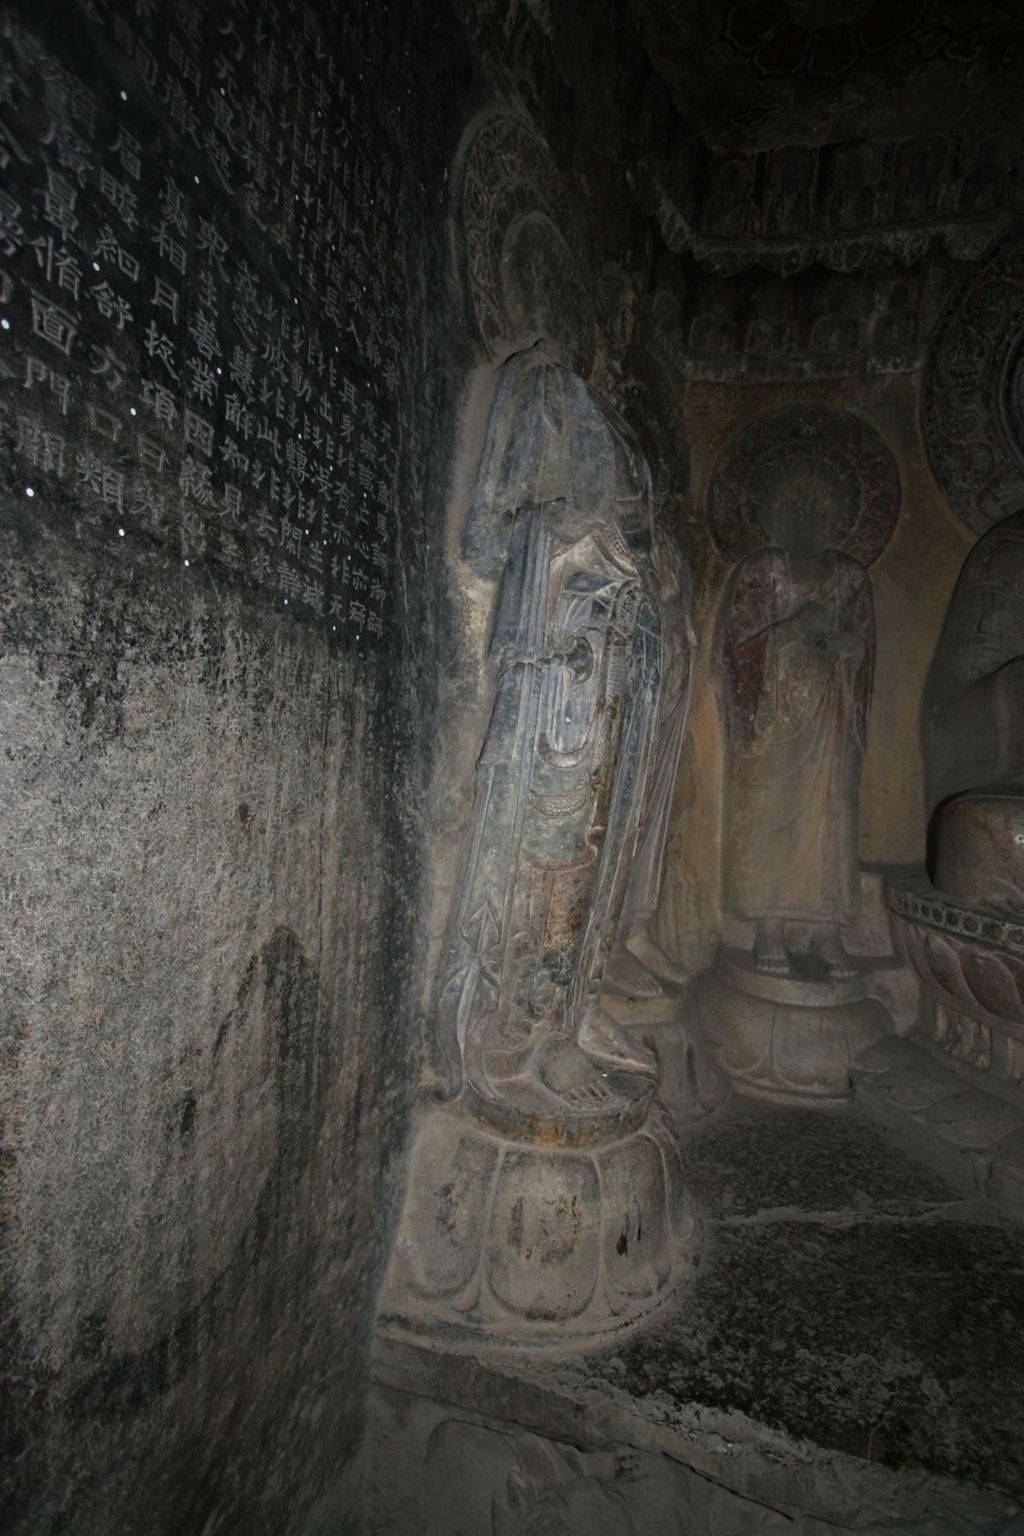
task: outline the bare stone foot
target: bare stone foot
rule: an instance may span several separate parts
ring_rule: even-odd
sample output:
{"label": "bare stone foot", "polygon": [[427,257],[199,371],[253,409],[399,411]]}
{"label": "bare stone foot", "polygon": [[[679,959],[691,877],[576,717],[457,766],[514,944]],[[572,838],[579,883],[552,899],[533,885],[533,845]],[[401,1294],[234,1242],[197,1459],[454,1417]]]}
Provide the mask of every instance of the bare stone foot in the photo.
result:
{"label": "bare stone foot", "polygon": [[788,976],[791,972],[791,963],[785,940],[785,931],[783,922],[767,921],[758,924],[755,933],[753,948],[753,957],[755,969],[765,974],[783,976]]}
{"label": "bare stone foot", "polygon": [[681,986],[685,985],[688,979],[686,974],[650,936],[645,929],[630,935],[626,940],[626,946],[629,951],[647,970],[653,977]]}
{"label": "bare stone foot", "polygon": [[563,1035],[549,1035],[542,1040],[534,1052],[532,1067],[537,1080],[569,1108],[577,1112],[587,1113],[604,1109],[611,1099],[612,1094],[599,1069],[575,1041]]}
{"label": "bare stone foot", "polygon": [[604,973],[604,985],[607,990],[620,996],[645,1000],[662,996],[664,991],[662,983],[652,971],[624,945],[619,944]]}
{"label": "bare stone foot", "polygon": [[657,1070],[656,1058],[650,1050],[629,1036],[598,1006],[588,1012],[579,1030],[578,1038],[579,1044],[584,1051],[598,1056],[631,1070],[655,1074]]}
{"label": "bare stone foot", "polygon": [[848,979],[856,975],[856,968],[845,950],[839,930],[831,925],[821,927],[811,934],[810,951],[824,963],[830,977],[837,979]]}

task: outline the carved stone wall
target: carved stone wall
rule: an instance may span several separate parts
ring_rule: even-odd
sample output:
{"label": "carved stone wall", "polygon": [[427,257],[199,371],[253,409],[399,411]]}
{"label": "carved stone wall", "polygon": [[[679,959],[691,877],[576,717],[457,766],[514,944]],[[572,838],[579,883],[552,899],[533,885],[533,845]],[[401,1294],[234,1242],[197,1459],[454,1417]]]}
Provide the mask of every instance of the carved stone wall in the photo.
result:
{"label": "carved stone wall", "polygon": [[449,8],[357,3],[312,9],[284,0],[216,4],[61,0],[6,8],[0,21],[0,370],[4,912],[2,1058],[2,1523],[9,1532],[335,1531],[347,1525],[376,1293],[395,1215],[413,1057],[413,986],[423,862],[419,814],[434,752],[433,701],[450,623],[437,535],[453,418],[447,384],[456,325],[447,290],[447,240],[436,210],[473,87],[469,48]]}
{"label": "carved stone wall", "polygon": [[931,343],[922,401],[923,424],[932,468],[951,507],[975,533],[983,533],[991,524],[1019,510],[1024,501],[1024,418],[1022,389],[1024,346],[1024,246],[1018,233],[997,245],[977,267],[966,271],[946,305]]}

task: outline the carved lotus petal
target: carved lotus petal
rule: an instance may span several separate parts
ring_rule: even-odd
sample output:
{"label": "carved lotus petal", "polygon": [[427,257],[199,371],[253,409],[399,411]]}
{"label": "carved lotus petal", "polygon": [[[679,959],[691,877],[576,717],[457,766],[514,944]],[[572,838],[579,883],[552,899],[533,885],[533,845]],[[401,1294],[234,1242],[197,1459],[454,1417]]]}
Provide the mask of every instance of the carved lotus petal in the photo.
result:
{"label": "carved lotus petal", "polygon": [[1010,969],[1002,959],[994,955],[965,950],[961,956],[961,965],[965,980],[977,1001],[992,1014],[1010,1021],[1020,1020],[1024,1015],[1018,983]]}
{"label": "carved lotus petal", "polygon": [[965,990],[956,953],[950,944],[934,934],[928,932],[923,939],[924,958],[932,977],[943,990],[955,997],[963,996]]}
{"label": "carved lotus petal", "polygon": [[671,1267],[666,1218],[665,1171],[660,1152],[652,1140],[638,1136],[627,1149],[602,1160],[601,1170],[604,1201],[604,1262],[611,1307],[615,1310],[614,1292],[618,1291],[624,1298],[655,1295],[667,1280]]}
{"label": "carved lotus petal", "polygon": [[497,1180],[485,1263],[489,1284],[498,1301],[513,1315],[535,1320],[569,1319],[585,1312],[594,1290],[598,1268],[600,1236],[594,1214],[601,1210],[601,1192],[595,1167],[589,1159],[527,1151],[506,1154]]}
{"label": "carved lotus petal", "polygon": [[486,1210],[497,1162],[497,1149],[477,1138],[457,1135],[447,1123],[439,1120],[429,1126],[425,1135],[417,1144],[408,1206],[410,1237],[408,1252],[416,1256],[416,1274],[410,1277],[417,1290],[449,1297],[469,1286],[478,1268],[485,1235],[482,1213]]}

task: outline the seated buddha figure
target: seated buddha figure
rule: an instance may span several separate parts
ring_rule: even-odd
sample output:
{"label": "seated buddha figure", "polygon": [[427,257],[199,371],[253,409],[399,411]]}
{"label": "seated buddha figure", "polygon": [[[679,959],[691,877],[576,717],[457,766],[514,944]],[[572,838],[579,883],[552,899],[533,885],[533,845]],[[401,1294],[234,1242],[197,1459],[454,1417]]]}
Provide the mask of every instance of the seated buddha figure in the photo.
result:
{"label": "seated buddha figure", "polygon": [[1024,510],[997,522],[977,543],[963,566],[946,617],[926,689],[923,723],[930,807],[934,810],[932,876],[939,889],[967,904],[1020,918],[1024,916]]}

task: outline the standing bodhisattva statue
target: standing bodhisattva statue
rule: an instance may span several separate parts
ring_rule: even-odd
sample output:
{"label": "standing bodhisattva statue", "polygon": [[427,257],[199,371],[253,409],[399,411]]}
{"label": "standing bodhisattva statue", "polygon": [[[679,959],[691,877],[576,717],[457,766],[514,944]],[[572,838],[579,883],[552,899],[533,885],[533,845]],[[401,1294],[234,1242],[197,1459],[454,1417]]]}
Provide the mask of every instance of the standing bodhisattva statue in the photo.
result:
{"label": "standing bodhisattva statue", "polygon": [[476,572],[500,584],[489,654],[495,698],[477,767],[471,843],[439,1014],[440,1039],[452,1094],[467,1086],[479,1101],[524,1110],[607,1115],[613,1108],[615,1068],[651,1072],[654,1059],[622,1034],[600,1006],[601,979],[621,913],[653,758],[661,669],[657,580],[653,562],[650,483],[646,465],[626,424],[577,376],[555,363],[539,347],[507,362],[493,409],[466,537],[466,556]]}
{"label": "standing bodhisattva statue", "polygon": [[772,544],[747,556],[733,572],[725,599],[719,637],[726,753],[723,817],[723,906],[755,924],[755,968],[774,975],[790,973],[787,923],[811,924],[811,949],[837,978],[851,973],[841,934],[856,907],[858,798],[874,660],[873,603],[868,575],[855,559],[835,547],[837,490],[823,466],[798,464],[776,484],[763,516]]}

